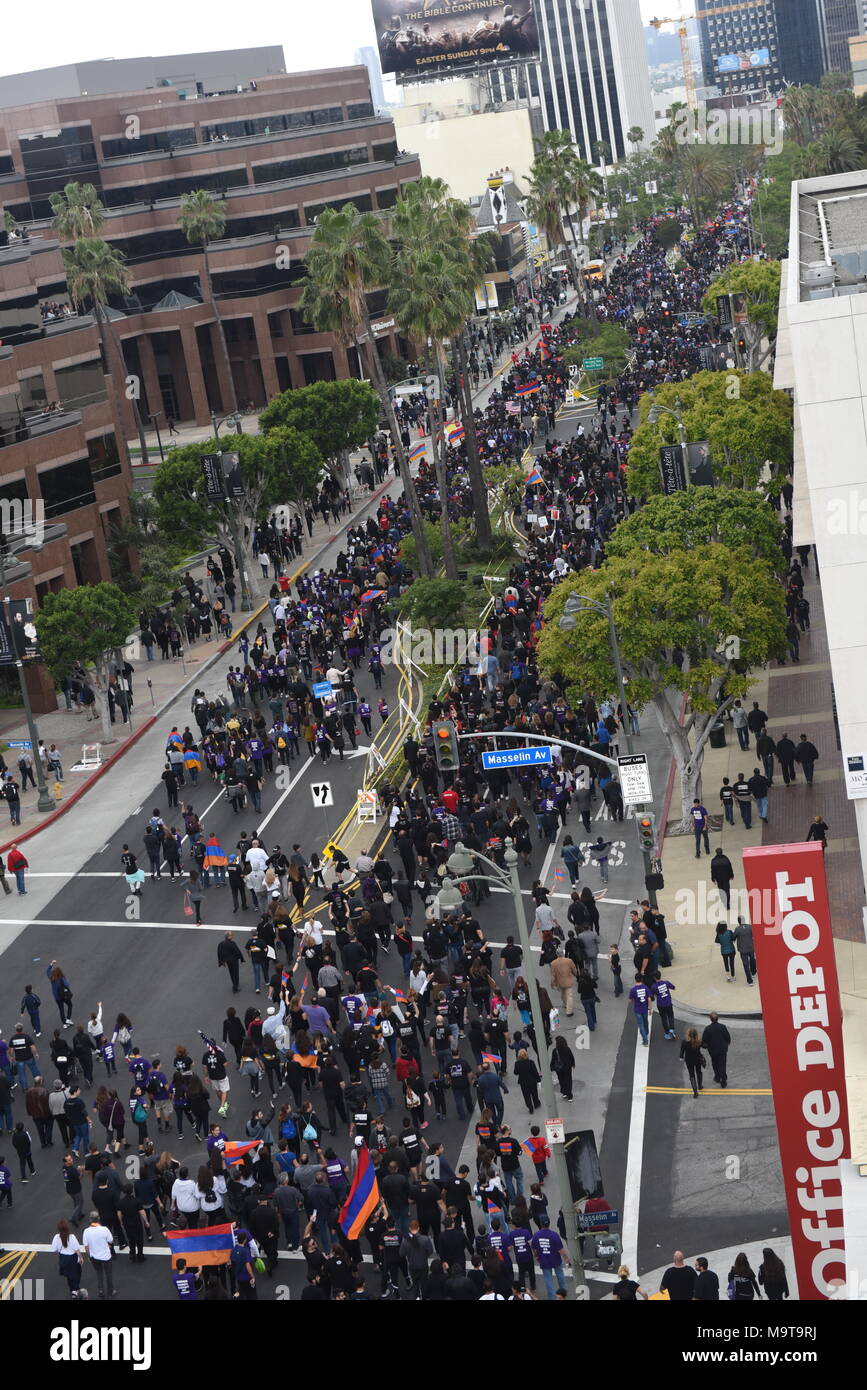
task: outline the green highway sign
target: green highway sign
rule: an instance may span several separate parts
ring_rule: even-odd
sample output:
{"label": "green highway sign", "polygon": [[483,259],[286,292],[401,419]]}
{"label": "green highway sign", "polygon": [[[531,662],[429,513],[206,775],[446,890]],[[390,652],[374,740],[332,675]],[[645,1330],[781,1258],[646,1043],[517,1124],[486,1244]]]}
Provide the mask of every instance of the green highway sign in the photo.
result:
{"label": "green highway sign", "polygon": [[582,368],[587,371],[601,370],[604,366],[604,357],[590,357],[582,360]]}

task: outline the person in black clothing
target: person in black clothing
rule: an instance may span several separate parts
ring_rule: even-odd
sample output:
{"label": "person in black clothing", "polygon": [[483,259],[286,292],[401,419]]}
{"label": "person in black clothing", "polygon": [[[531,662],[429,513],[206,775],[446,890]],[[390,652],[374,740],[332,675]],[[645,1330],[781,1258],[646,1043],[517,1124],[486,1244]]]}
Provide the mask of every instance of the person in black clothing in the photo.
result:
{"label": "person in black clothing", "polygon": [[771,1249],[765,1248],[762,1252],[762,1262],[758,1271],[758,1284],[764,1287],[766,1295],[769,1301],[782,1301],[790,1296],[789,1288],[784,1264]]}
{"label": "person in black clothing", "polygon": [[733,1266],[729,1273],[728,1280],[733,1301],[751,1301],[755,1298],[761,1298],[761,1292],[756,1277],[749,1264],[746,1254],[742,1252],[737,1255]]}
{"label": "person in black clothing", "polygon": [[814,765],[819,756],[818,750],[805,734],[801,734],[799,742],[795,750],[794,759],[801,765],[807,785],[812,785],[814,773]]}
{"label": "person in black clothing", "polygon": [[134,1195],[132,1185],[125,1182],[117,1207],[117,1217],[123,1228],[128,1243],[131,1262],[143,1262],[145,1258],[143,1248],[143,1239],[146,1228],[146,1218],[141,1201]]}
{"label": "person in black clothing", "polygon": [[787,786],[791,783],[796,781],[795,762],[796,746],[785,732],[776,744],[776,755],[779,762],[784,782]]}
{"label": "person in black clothing", "polygon": [[708,1260],[704,1257],[699,1257],[694,1264],[697,1274],[692,1297],[693,1301],[719,1301],[719,1278],[714,1272],[710,1271]]}
{"label": "person in black clothing", "polygon": [[667,1290],[672,1301],[692,1301],[694,1294],[694,1290],[697,1276],[695,1269],[685,1264],[683,1253],[675,1250],[673,1257],[673,1264],[665,1272],[660,1284],[660,1291]]}
{"label": "person in black clothing", "polygon": [[231,932],[227,932],[225,938],[218,943],[217,952],[218,966],[227,968],[232,984],[232,993],[240,993],[239,972],[240,966],[244,959],[243,954],[235,941]]}

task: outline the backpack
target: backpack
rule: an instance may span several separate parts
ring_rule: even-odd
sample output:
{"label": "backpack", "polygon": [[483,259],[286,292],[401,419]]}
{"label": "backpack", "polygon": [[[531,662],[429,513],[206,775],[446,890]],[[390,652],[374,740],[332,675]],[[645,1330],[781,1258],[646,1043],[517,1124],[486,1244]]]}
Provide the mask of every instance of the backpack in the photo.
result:
{"label": "backpack", "polygon": [[286,1139],[291,1140],[297,1137],[297,1127],[292,1116],[287,1116],[281,1124],[280,1129],[280,1133],[281,1137]]}
{"label": "backpack", "polygon": [[147,1111],[141,1100],[138,1100],[133,1111],[133,1122],[138,1125],[146,1123],[147,1117]]}

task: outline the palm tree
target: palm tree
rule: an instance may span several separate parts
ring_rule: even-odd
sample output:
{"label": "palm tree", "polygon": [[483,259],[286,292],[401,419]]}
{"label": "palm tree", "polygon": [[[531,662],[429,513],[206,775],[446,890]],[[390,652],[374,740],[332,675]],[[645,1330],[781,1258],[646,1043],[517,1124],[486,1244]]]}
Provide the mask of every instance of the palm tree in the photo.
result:
{"label": "palm tree", "polygon": [[226,377],[228,396],[228,413],[237,413],[237,400],[223,325],[214,295],[209,258],[209,243],[221,238],[225,230],[226,218],[223,208],[207,190],[199,189],[182,196],[178,222],[189,243],[202,245],[205,296],[212,309],[217,327],[217,335]]}
{"label": "palm tree", "polygon": [[[105,211],[92,184],[71,183],[66,184],[62,192],[49,195],[49,201],[54,215],[53,226],[60,238],[77,243],[80,239],[96,239],[104,221]],[[106,349],[105,332],[109,335],[115,350],[115,359],[124,369],[122,375],[126,375],[121,349],[108,319],[95,314],[98,323],[106,366],[111,373],[111,362]],[[146,466],[150,462],[138,395],[132,397],[133,414],[139,439],[141,462]],[[123,419],[122,415],[116,419],[119,434],[124,434]],[[124,292],[128,286],[124,281]]]}
{"label": "palm tree", "polygon": [[[540,178],[543,183],[551,181],[559,202],[561,234],[564,214],[572,236],[573,246],[578,243],[571,211],[572,204],[576,202],[576,184],[579,180],[579,169],[589,167],[579,159],[571,135],[567,130],[548,131],[535,141],[536,155],[531,171],[531,197],[533,192],[533,179]],[[578,281],[574,271],[574,258],[570,256],[570,266],[573,272],[573,282],[578,288]],[[566,243],[564,234],[561,239]]]}
{"label": "palm tree", "polygon": [[593,152],[594,156],[598,161],[601,167],[603,184],[604,196],[606,204],[609,200],[608,167],[611,160],[611,147],[605,140],[597,140],[593,146]]}
{"label": "palm tree", "polygon": [[466,316],[466,301],[453,273],[453,262],[436,239],[424,241],[405,241],[399,247],[392,272],[390,306],[406,335],[419,344],[427,344],[440,384],[431,419],[434,461],[440,498],[444,569],[447,579],[457,580],[458,572],[448,507],[447,447],[444,436],[444,383],[447,370],[443,343],[463,328]]}
{"label": "palm tree", "polygon": [[727,183],[727,173],[717,148],[703,143],[682,146],[677,168],[677,180],[679,189],[689,205],[695,231],[699,229],[701,214],[701,203],[704,198],[715,197],[722,193]]}
{"label": "palm tree", "polygon": [[809,147],[815,150],[819,166],[817,173],[826,175],[850,172],[863,167],[863,147],[852,133],[844,129],[832,129],[823,134],[815,146]]}
{"label": "palm tree", "polygon": [[[89,302],[92,306],[98,330],[103,357],[108,374],[118,437],[118,451],[127,461],[125,433],[122,427],[123,417],[117,382],[125,377],[125,369],[117,340],[111,332],[105,308],[112,294],[127,294],[129,286],[128,274],[122,254],[98,237],[79,237],[70,248],[64,249],[62,253],[70,295],[80,310]],[[140,415],[136,415],[143,448],[143,460],[147,461]],[[113,368],[111,346],[116,354],[117,370]]]}
{"label": "palm tree", "polygon": [[467,470],[472,488],[476,537],[481,547],[489,547],[493,540],[488,504],[488,494],[479,454],[464,328],[473,311],[475,290],[493,265],[493,249],[486,235],[472,239],[473,217],[468,205],[453,197],[445,181],[424,176],[403,190],[392,215],[392,228],[404,258],[401,274],[406,275],[406,258],[425,247],[435,246],[449,257],[456,322],[451,334],[454,358],[459,367],[456,372],[461,419],[464,427]]}
{"label": "palm tree", "polygon": [[94,185],[71,182],[64,186],[63,191],[50,194],[49,201],[53,215],[53,226],[62,239],[76,241],[82,238],[93,238],[99,234],[104,220],[104,210]]}
{"label": "palm tree", "polygon": [[307,275],[303,283],[300,307],[309,320],[320,330],[333,332],[345,343],[354,342],[359,350],[363,338],[370,378],[379,396],[384,416],[388,423],[409,512],[421,573],[426,576],[432,576],[433,567],[422,515],[373,333],[367,302],[368,292],[389,282],[392,255],[379,220],[371,213],[360,213],[353,203],[339,209],[325,208],[318,217],[306,258]]}
{"label": "palm tree", "polygon": [[631,127],[627,132],[626,138],[629,143],[633,145],[634,149],[634,153],[638,153],[640,145],[644,142],[645,134],[644,130],[636,125]]}

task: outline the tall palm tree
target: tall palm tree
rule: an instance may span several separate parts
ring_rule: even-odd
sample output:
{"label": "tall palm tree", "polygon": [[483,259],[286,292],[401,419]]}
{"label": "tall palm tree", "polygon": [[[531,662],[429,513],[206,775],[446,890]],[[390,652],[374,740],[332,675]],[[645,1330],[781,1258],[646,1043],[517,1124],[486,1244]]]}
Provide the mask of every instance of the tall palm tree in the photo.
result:
{"label": "tall palm tree", "polygon": [[[571,211],[572,204],[576,201],[575,190],[580,162],[570,131],[557,130],[547,132],[535,141],[536,155],[531,171],[531,179],[540,171],[543,178],[547,175],[553,183],[560,204],[561,224],[564,216],[571,232],[573,246],[578,243]],[[578,281],[573,274],[573,281],[577,289]],[[570,263],[574,270],[574,260],[570,257]]]}
{"label": "tall palm tree", "polygon": [[460,285],[456,284],[452,259],[436,238],[426,242],[405,241],[399,246],[392,271],[390,305],[406,335],[419,344],[428,344],[440,385],[431,415],[434,462],[440,496],[444,567],[447,579],[457,580],[458,572],[448,507],[447,445],[444,436],[444,382],[447,369],[443,343],[463,328],[466,316],[466,301]]}
{"label": "tall palm tree", "polygon": [[202,245],[205,296],[212,309],[217,327],[217,335],[228,387],[228,409],[231,414],[237,412],[237,401],[223,324],[214,295],[209,256],[209,243],[221,238],[225,230],[226,216],[222,207],[207,190],[199,189],[182,196],[178,222],[190,244]]}
{"label": "tall palm tree", "polygon": [[392,230],[404,259],[426,247],[435,246],[449,257],[456,310],[456,323],[451,335],[457,370],[460,415],[464,427],[467,468],[473,496],[475,529],[478,542],[483,547],[489,547],[493,539],[488,506],[488,494],[478,450],[465,334],[465,324],[473,312],[476,289],[493,265],[493,249],[486,235],[473,239],[474,218],[468,206],[454,197],[445,181],[424,176],[403,190],[391,217]]}
{"label": "tall palm tree", "polygon": [[628,129],[626,137],[628,142],[634,146],[634,153],[637,154],[640,146],[644,141],[645,137],[645,131],[640,127],[636,125]]}
{"label": "tall palm tree", "polygon": [[[118,437],[117,441],[119,453],[128,461],[118,381],[125,378],[125,368],[117,341],[110,329],[106,306],[112,294],[127,294],[129,287],[128,274],[122,254],[98,237],[79,237],[71,247],[64,249],[62,253],[70,295],[80,310],[91,303],[98,330],[103,358],[107,368]],[[143,451],[143,461],[147,461],[140,415],[136,414]]]}
{"label": "tall palm tree", "polygon": [[863,147],[857,138],[848,130],[836,128],[826,131],[811,149],[815,151],[818,165],[817,174],[834,174],[850,172],[863,167]]}
{"label": "tall palm tree", "polygon": [[345,343],[354,342],[359,349],[363,338],[370,378],[379,396],[384,416],[388,423],[407,502],[421,573],[426,576],[432,576],[433,567],[422,515],[373,332],[367,302],[368,291],[389,284],[392,254],[379,220],[371,213],[360,213],[353,203],[339,209],[325,208],[317,219],[311,243],[305,259],[307,274],[302,287],[301,310],[320,330],[333,332]]}
{"label": "tall palm tree", "polygon": [[81,238],[92,238],[98,236],[104,221],[104,210],[94,186],[89,183],[70,182],[64,186],[64,190],[48,195],[53,215],[53,226],[62,239],[76,241]]}
{"label": "tall palm tree", "polygon": [[[82,239],[96,239],[104,221],[105,210],[93,185],[69,182],[61,192],[48,195],[53,214],[53,227],[61,239],[75,243]],[[106,332],[115,348],[115,363],[122,368],[122,376],[126,375],[121,349],[109,321],[103,314],[102,320],[95,314],[100,331],[104,357],[108,371],[112,372],[112,363],[107,351]],[[150,462],[138,395],[132,397],[133,414],[139,441],[141,462],[145,466]],[[126,434],[121,414],[115,421],[118,437]],[[117,391],[112,392],[116,403]]]}
{"label": "tall palm tree", "polygon": [[696,143],[682,147],[677,167],[677,180],[679,189],[687,202],[692,216],[694,228],[698,231],[700,224],[702,199],[715,197],[722,193],[726,186],[728,175],[717,148],[703,143]]}

